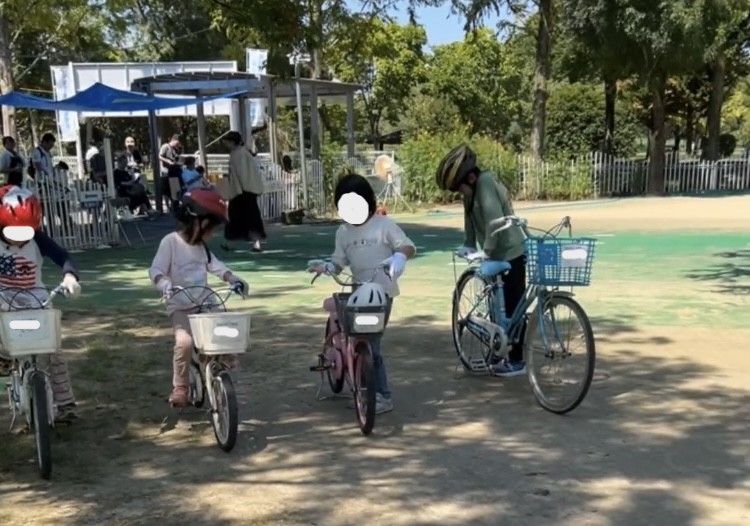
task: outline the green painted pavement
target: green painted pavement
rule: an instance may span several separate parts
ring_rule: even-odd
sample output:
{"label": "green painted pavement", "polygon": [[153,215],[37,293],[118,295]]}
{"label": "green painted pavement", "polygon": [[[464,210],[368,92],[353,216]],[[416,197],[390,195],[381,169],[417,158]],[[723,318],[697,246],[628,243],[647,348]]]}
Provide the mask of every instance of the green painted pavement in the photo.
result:
{"label": "green painted pavement", "polygon": [[[612,320],[628,319],[632,323],[642,325],[686,325],[742,327],[750,285],[750,256],[750,239],[740,234],[698,233],[580,232],[598,238],[592,286],[576,290],[591,317]],[[295,309],[318,309],[323,298],[337,287],[323,277],[313,287],[304,268],[308,259],[330,255],[336,224],[312,227],[286,227],[275,232],[265,253],[253,254],[249,250],[227,254],[218,248],[218,240],[211,243],[217,255],[249,282],[254,296],[238,306],[275,312],[288,312]],[[80,269],[84,295],[75,302],[58,302],[60,308],[147,316],[162,313],[157,292],[148,284],[147,269],[157,247],[153,248],[94,250],[74,255]],[[402,222],[402,226],[419,247],[419,257],[408,265],[401,289],[419,288],[419,295],[404,294],[397,300],[399,313],[447,322],[450,314],[450,295],[454,281],[450,251],[460,245],[461,231],[436,224],[428,225]],[[44,279],[52,286],[59,275],[59,270],[47,264]],[[459,272],[466,266],[460,263]]]}

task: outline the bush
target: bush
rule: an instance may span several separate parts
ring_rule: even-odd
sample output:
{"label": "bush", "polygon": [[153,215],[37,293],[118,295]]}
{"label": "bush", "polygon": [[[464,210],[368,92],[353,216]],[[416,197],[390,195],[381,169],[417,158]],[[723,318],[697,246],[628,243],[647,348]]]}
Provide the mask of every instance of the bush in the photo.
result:
{"label": "bush", "polygon": [[[605,137],[605,110],[604,89],[599,85],[577,84],[560,84],[551,89],[547,110],[547,151],[554,152],[589,153],[602,148]],[[614,142],[615,154],[628,157],[635,153],[639,138],[643,136],[643,131],[632,111],[624,105],[622,101],[618,101],[616,108],[616,122]]]}
{"label": "bush", "polygon": [[414,202],[430,203],[451,201],[456,196],[439,189],[435,180],[435,175],[439,162],[449,150],[463,143],[468,143],[476,152],[479,164],[483,169],[495,171],[498,176],[508,187],[512,193],[517,189],[517,173],[514,154],[492,139],[484,136],[475,136],[468,139],[466,130],[457,125],[452,127],[453,131],[436,134],[422,132],[404,142],[399,151],[399,162],[403,169],[402,192],[406,198]]}

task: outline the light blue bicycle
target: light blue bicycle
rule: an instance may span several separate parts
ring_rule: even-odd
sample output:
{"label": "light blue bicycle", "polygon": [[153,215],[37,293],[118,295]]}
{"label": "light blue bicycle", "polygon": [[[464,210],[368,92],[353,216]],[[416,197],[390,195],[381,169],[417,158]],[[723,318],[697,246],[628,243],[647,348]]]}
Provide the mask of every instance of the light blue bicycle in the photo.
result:
{"label": "light blue bicycle", "polygon": [[[560,223],[540,236],[532,236],[525,220],[514,216],[506,216],[492,222],[493,235],[513,225],[520,225],[525,235],[527,288],[522,300],[509,316],[505,311],[502,276],[509,272],[511,265],[507,262],[465,257],[471,264],[456,280],[453,302],[453,336],[456,353],[467,371],[489,373],[493,364],[506,357],[513,344],[522,341],[530,385],[539,404],[551,413],[564,414],[573,410],[583,401],[590,387],[595,367],[595,342],[591,324],[584,310],[571,292],[563,291],[559,287],[589,286],[596,240],[592,238],[573,238],[570,217],[564,217]],[[577,366],[578,371],[561,377],[558,373]],[[568,238],[557,237],[565,227],[568,231]],[[453,259],[455,271],[458,254],[454,254]],[[579,331],[571,336],[570,329]]]}

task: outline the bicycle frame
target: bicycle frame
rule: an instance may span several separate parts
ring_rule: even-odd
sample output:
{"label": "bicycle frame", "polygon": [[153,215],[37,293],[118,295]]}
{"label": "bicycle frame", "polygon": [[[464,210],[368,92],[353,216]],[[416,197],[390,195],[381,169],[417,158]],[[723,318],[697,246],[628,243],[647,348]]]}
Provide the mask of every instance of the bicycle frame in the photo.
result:
{"label": "bicycle frame", "polygon": [[[34,375],[41,374],[46,377],[45,381],[47,397],[47,406],[51,409],[48,413],[49,426],[54,427],[54,396],[49,379],[49,374],[38,367],[36,355],[31,355],[27,357],[12,357],[13,369],[11,375],[11,382],[8,386],[8,399],[11,416],[10,431],[14,427],[19,414],[24,416],[28,425],[31,425],[31,380]],[[33,288],[29,289],[7,288],[0,290],[0,294],[8,305],[8,311],[34,310],[46,308],[56,295],[66,295],[66,288],[59,286],[49,291],[46,301],[41,301],[33,294],[32,290],[48,290],[43,288]],[[38,305],[38,307],[14,307],[15,299],[21,295],[30,296]],[[5,294],[12,293],[9,302]]]}
{"label": "bicycle frame", "polygon": [[[209,312],[219,307],[226,313],[226,303],[233,294],[241,294],[237,286],[214,289],[207,286],[197,285],[186,287],[173,287],[171,298],[183,293],[193,303],[196,314]],[[215,407],[216,403],[213,390],[213,379],[223,370],[227,369],[221,360],[223,355],[207,355],[202,370],[200,354],[194,345],[192,352],[191,363],[200,372],[198,381],[206,383],[205,390],[208,394],[211,407]],[[190,293],[191,289],[209,293],[201,300]],[[214,297],[219,299],[218,304],[208,302]],[[222,292],[226,294],[222,298]],[[204,386],[198,385],[199,389]]]}

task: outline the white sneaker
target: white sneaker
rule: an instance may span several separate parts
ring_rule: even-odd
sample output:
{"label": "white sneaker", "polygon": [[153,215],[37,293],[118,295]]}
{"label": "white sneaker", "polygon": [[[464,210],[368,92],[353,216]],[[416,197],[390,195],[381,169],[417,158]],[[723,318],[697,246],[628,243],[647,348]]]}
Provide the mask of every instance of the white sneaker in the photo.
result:
{"label": "white sneaker", "polygon": [[381,414],[393,411],[394,405],[391,398],[386,398],[382,396],[379,392],[376,397],[376,414]]}

